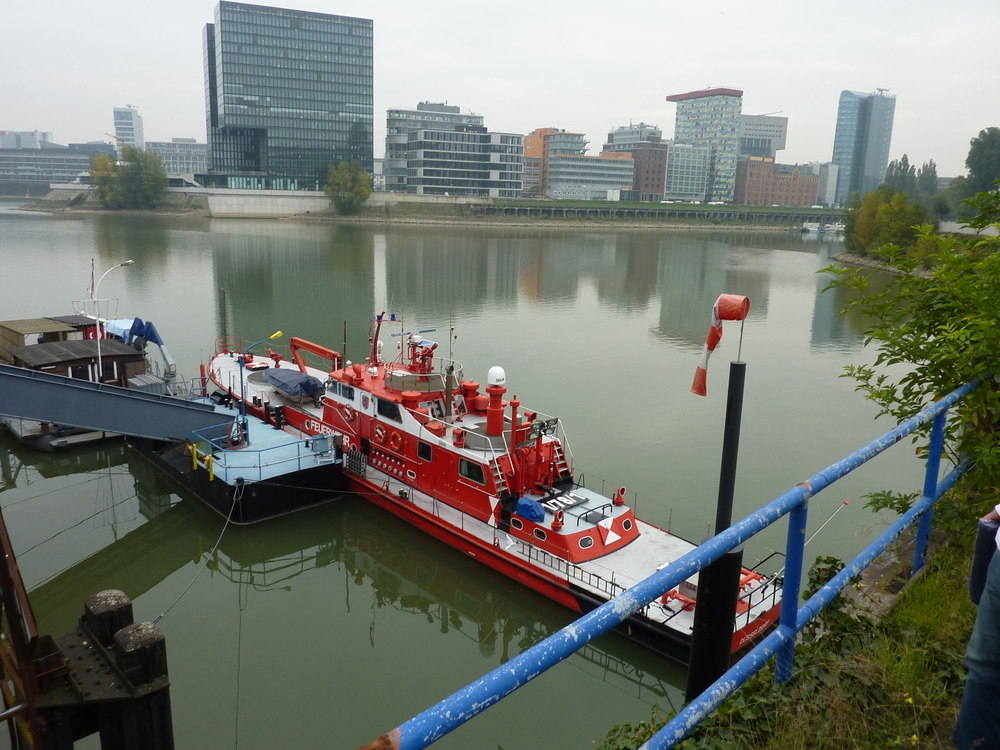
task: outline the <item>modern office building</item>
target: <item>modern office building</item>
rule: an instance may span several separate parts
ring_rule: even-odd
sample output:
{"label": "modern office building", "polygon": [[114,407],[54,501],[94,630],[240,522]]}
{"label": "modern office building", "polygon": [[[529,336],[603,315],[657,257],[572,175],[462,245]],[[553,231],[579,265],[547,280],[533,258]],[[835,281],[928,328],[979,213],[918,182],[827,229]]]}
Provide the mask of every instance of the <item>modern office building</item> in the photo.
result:
{"label": "modern office building", "polygon": [[632,191],[634,179],[634,162],[630,152],[603,154],[599,156],[566,153],[550,154],[548,158],[546,197],[567,200],[610,200],[612,195],[619,196],[624,191]]}
{"label": "modern office building", "polygon": [[155,142],[151,141],[146,143],[146,150],[158,154],[165,170],[169,174],[200,174],[206,172],[207,166],[207,143],[197,143],[194,138],[174,138],[168,142]]}
{"label": "modern office building", "polygon": [[839,168],[838,182],[835,201],[842,206],[850,193],[856,193],[861,196],[877,188],[884,180],[888,163],[894,116],[895,96],[887,93],[886,89],[879,89],[875,92],[867,93],[845,90],[841,92],[838,111],[832,160]]}
{"label": "modern office building", "polygon": [[328,166],[343,161],[359,161],[369,174],[373,167],[373,25],[372,20],[223,1],[216,6],[214,23],[206,24],[203,36],[205,71],[209,174],[203,178],[207,185],[238,188],[321,189],[327,178]]}
{"label": "modern office building", "polygon": [[668,96],[665,100],[677,103],[674,140],[678,143],[708,146],[712,150],[707,198],[711,201],[733,202],[734,197],[736,168],[740,142],[742,95],[742,90],[726,88],[714,88]]}
{"label": "modern office building", "polygon": [[628,152],[632,154],[634,165],[634,178],[633,183],[639,202],[658,202],[663,200],[668,154],[672,141],[663,141],[660,127],[640,123],[619,127],[608,134],[607,141],[603,147],[603,154]]}
{"label": "modern office building", "polygon": [[666,200],[696,203],[705,201],[708,193],[712,159],[712,149],[709,145],[686,144],[671,142],[668,154],[663,199]]}
{"label": "modern office building", "polygon": [[43,143],[53,143],[53,138],[52,133],[41,131],[12,131],[0,130],[0,149],[36,149],[41,148]]}
{"label": "modern office building", "polygon": [[125,107],[117,107],[113,108],[114,126],[116,141],[116,149],[119,156],[121,156],[123,147],[128,146],[141,150],[145,148],[142,117],[138,114],[138,109],[130,104]]}
{"label": "modern office building", "polygon": [[741,115],[739,150],[739,156],[768,156],[774,159],[778,151],[786,147],[788,118],[765,115]]}
{"label": "modern office building", "polygon": [[800,166],[801,171],[805,174],[813,174],[819,178],[819,182],[816,203],[826,206],[833,206],[836,202],[836,190],[838,179],[839,167],[831,162],[810,162]]}
{"label": "modern office building", "polygon": [[[91,160],[94,155],[104,153],[114,158],[116,154],[114,147],[104,143],[72,144],[65,146],[38,139],[35,145],[17,148],[0,148],[0,195],[15,195],[22,198],[25,194],[40,195],[48,192],[50,182],[72,182],[91,169]],[[32,138],[24,138],[21,143],[32,143]],[[45,136],[52,137],[48,132]]]}
{"label": "modern office building", "polygon": [[805,172],[797,165],[776,164],[772,156],[743,156],[738,160],[735,199],[736,204],[748,206],[811,206],[816,204],[819,184],[819,176]]}
{"label": "modern office building", "polygon": [[469,113],[463,114],[458,106],[445,103],[420,102],[415,110],[401,109],[391,109],[387,111],[385,153],[383,167],[383,174],[385,178],[385,190],[392,192],[405,192],[407,184],[407,164],[409,149],[409,133],[418,130],[459,130],[484,127],[484,116]]}
{"label": "modern office building", "polygon": [[524,186],[527,193],[548,197],[549,167],[551,157],[559,155],[568,155],[585,156],[588,144],[584,134],[568,132],[564,129],[552,128],[539,128],[524,136],[525,171],[528,176]]}
{"label": "modern office building", "polygon": [[469,195],[496,198],[512,198],[521,196],[523,163],[523,135],[490,132],[484,127],[458,126],[453,129],[422,129],[410,131],[407,135],[407,173],[406,192],[421,195]]}

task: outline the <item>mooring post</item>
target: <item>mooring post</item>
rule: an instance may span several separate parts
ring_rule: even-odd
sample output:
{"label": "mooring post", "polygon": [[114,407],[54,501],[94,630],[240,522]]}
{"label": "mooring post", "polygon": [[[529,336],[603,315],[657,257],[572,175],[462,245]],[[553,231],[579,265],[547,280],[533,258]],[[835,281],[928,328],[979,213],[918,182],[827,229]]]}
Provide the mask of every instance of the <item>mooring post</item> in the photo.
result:
{"label": "mooring post", "polygon": [[[692,641],[685,697],[687,701],[693,700],[730,668],[736,608],[738,599],[742,566],[742,549],[736,548],[699,572]],[[716,521],[714,531],[716,535],[727,529],[731,525],[746,368],[745,361],[731,361]]]}
{"label": "mooring post", "polygon": [[40,747],[44,750],[69,750],[75,741],[99,731],[102,750],[174,750],[167,669],[165,637],[153,623],[133,623],[132,601],[121,590],[107,590],[94,595],[87,599],[77,628],[54,641],[50,667],[40,688],[39,714],[43,728]]}

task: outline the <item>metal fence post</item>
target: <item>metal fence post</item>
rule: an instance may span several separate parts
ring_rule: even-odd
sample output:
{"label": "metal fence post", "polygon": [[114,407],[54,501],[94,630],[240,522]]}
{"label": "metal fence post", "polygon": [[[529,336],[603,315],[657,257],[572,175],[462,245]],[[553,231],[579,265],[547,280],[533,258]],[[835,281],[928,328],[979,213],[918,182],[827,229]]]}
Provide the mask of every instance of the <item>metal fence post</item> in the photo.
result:
{"label": "metal fence post", "polygon": [[[786,548],[786,560],[781,613],[779,619],[779,626],[794,631],[798,612],[798,605],[804,561],[804,550],[808,512],[808,499],[804,498],[801,503],[788,513],[789,521]],[[777,655],[775,681],[782,683],[786,682],[791,678],[794,655],[794,637],[780,647]]]}

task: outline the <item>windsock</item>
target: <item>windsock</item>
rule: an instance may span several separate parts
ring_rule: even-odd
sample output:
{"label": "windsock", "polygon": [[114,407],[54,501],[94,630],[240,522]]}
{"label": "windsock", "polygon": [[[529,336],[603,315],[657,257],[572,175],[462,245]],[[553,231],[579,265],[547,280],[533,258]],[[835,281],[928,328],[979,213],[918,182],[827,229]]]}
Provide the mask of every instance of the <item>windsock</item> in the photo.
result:
{"label": "windsock", "polygon": [[723,331],[722,320],[744,320],[750,311],[750,302],[748,297],[739,295],[723,294],[715,302],[712,312],[712,323],[699,362],[691,389],[692,393],[702,396],[707,396],[707,369],[710,356],[721,339]]}

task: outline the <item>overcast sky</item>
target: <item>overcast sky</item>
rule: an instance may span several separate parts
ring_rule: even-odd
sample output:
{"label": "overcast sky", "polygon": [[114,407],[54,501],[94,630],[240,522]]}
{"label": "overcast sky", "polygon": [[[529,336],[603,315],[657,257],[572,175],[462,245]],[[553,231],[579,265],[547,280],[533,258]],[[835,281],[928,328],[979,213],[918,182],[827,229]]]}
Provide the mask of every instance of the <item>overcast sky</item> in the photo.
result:
{"label": "overcast sky", "polygon": [[[676,105],[665,101],[666,95],[711,87],[742,88],[744,114],[778,113],[789,118],[787,148],[777,156],[782,163],[830,160],[839,95],[845,89],[868,92],[884,87],[897,97],[890,159],[907,153],[912,164],[934,159],[941,177],[962,174],[970,140],[984,128],[1000,125],[1000,72],[995,45],[1000,19],[999,0],[841,0],[837,3],[802,0],[625,3],[509,0],[493,3],[446,0],[330,1],[292,0],[271,5],[374,19],[375,68],[374,111],[375,157],[383,156],[386,109],[415,107],[421,101],[446,102],[483,116],[490,131],[525,133],[542,126],[585,133],[595,154],[611,129],[631,123],[656,124],[671,138]],[[217,0],[38,0],[5,4],[0,29],[0,130],[49,130],[57,143],[105,140],[113,128],[112,108],[129,104],[139,107],[147,141],[189,136],[206,141],[201,36],[203,25],[212,21]]]}

